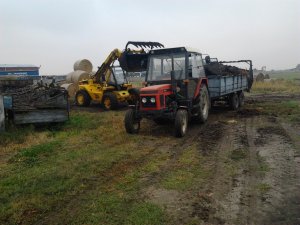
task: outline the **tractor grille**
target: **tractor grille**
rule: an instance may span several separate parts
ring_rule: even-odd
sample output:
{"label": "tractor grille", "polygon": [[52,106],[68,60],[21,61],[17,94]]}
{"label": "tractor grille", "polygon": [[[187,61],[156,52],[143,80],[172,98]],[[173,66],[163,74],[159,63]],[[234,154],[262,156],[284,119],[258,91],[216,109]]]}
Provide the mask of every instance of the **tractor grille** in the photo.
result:
{"label": "tractor grille", "polygon": [[[141,96],[141,101],[142,107],[156,107],[156,101],[155,101],[153,104],[150,100],[151,98],[155,98],[155,100],[158,100],[156,98],[155,96],[143,96],[142,98]],[[146,100],[146,103],[143,103],[142,100],[144,98],[146,98],[147,102]]]}

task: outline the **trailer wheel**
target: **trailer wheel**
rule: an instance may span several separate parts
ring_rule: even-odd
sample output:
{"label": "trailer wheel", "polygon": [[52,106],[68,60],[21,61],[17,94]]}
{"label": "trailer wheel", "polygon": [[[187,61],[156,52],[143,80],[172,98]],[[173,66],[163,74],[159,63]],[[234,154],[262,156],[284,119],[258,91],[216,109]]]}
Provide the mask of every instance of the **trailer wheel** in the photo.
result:
{"label": "trailer wheel", "polygon": [[237,94],[235,93],[234,93],[230,95],[229,104],[230,104],[230,108],[233,110],[237,110],[239,107],[239,98]]}
{"label": "trailer wheel", "polygon": [[244,103],[245,99],[244,92],[242,91],[240,92],[238,98],[239,96],[239,107],[242,107],[243,106],[245,102]]}
{"label": "trailer wheel", "polygon": [[105,93],[103,97],[102,102],[104,109],[109,110],[113,110],[118,108],[118,102],[117,98],[113,93],[109,92],[107,93]]}
{"label": "trailer wheel", "polygon": [[200,99],[198,112],[197,116],[197,120],[201,123],[205,123],[207,121],[210,107],[210,103],[209,94],[206,85],[202,84],[201,86],[200,93]]}
{"label": "trailer wheel", "polygon": [[181,137],[185,136],[186,132],[187,132],[188,122],[188,115],[187,111],[183,109],[179,109],[176,114],[175,121],[175,136],[177,137]]}
{"label": "trailer wheel", "polygon": [[124,121],[126,132],[131,134],[135,134],[139,132],[140,126],[140,120],[136,119],[135,116],[135,110],[133,109],[128,109],[126,112]]}
{"label": "trailer wheel", "polygon": [[75,98],[76,104],[76,105],[81,106],[89,106],[91,101],[91,99],[88,93],[84,90],[79,90],[76,94]]}

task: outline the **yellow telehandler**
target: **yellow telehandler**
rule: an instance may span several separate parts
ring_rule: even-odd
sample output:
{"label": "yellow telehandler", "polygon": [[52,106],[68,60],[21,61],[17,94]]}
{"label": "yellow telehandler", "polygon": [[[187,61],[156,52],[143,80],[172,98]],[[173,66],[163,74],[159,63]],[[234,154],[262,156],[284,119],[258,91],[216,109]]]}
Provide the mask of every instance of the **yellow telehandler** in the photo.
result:
{"label": "yellow telehandler", "polygon": [[[132,100],[132,96],[129,94],[128,90],[132,88],[132,84],[127,81],[124,71],[130,72],[145,71],[148,58],[148,53],[145,52],[144,48],[151,48],[159,46],[164,46],[156,42],[128,42],[124,51],[123,52],[118,49],[114,49],[98,69],[96,73],[90,79],[79,82],[79,88],[75,97],[76,104],[79,106],[89,106],[91,101],[101,103],[106,110],[114,109],[118,108],[119,103],[124,103]],[[132,50],[127,47],[131,44],[141,49],[138,50]],[[113,65],[116,60],[119,60],[121,67],[114,67]]]}

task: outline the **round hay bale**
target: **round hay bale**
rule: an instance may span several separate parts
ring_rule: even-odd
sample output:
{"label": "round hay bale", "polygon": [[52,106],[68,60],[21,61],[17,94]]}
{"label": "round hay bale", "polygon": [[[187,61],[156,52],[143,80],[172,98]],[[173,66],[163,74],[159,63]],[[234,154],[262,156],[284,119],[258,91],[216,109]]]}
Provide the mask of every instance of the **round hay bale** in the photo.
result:
{"label": "round hay bale", "polygon": [[67,75],[66,80],[67,83],[72,83],[76,86],[77,86],[79,81],[87,79],[91,78],[90,77],[89,73],[88,73],[85,71],[78,70],[73,72],[72,72]]}
{"label": "round hay bale", "polygon": [[263,82],[264,80],[264,75],[261,73],[260,73],[256,76],[256,80],[255,78],[256,82]]}
{"label": "round hay bale", "polygon": [[270,79],[270,78],[269,74],[265,74],[264,79]]}
{"label": "round hay bale", "polygon": [[90,76],[94,76],[95,75],[97,71],[92,71],[91,73],[90,71]]}
{"label": "round hay bale", "polygon": [[91,62],[89,60],[85,59],[79,59],[81,60],[77,60],[74,64],[74,71],[81,70],[81,71],[85,71],[89,73],[92,72],[93,67]]}
{"label": "round hay bale", "polygon": [[66,75],[66,81],[65,79],[66,83],[72,83],[72,76],[73,72],[71,72]]}
{"label": "round hay bale", "polygon": [[61,87],[66,89],[69,95],[69,97],[73,98],[73,96],[74,98],[77,90],[76,87],[73,83],[64,83],[66,84],[62,84]]}

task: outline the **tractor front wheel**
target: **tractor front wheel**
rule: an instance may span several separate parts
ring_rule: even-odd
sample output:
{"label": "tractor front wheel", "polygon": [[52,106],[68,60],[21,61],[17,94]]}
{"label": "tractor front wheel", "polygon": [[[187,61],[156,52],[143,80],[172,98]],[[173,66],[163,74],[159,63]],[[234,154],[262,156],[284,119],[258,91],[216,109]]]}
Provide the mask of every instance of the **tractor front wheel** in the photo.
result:
{"label": "tractor front wheel", "polygon": [[126,112],[124,121],[126,132],[131,134],[135,134],[139,132],[140,126],[140,120],[136,119],[135,116],[135,110],[133,109],[128,109]]}
{"label": "tractor front wheel", "polygon": [[186,132],[187,132],[188,122],[188,115],[187,110],[181,109],[179,109],[176,114],[175,121],[175,136],[177,137],[181,137],[185,136]]}
{"label": "tractor front wheel", "polygon": [[76,105],[81,106],[89,106],[91,101],[91,99],[89,95],[86,91],[82,90],[79,90],[76,94],[75,98],[76,104]]}
{"label": "tractor front wheel", "polygon": [[117,98],[114,94],[109,92],[110,93],[105,93],[103,97],[102,102],[104,109],[109,110],[113,110],[118,108],[118,102]]}

